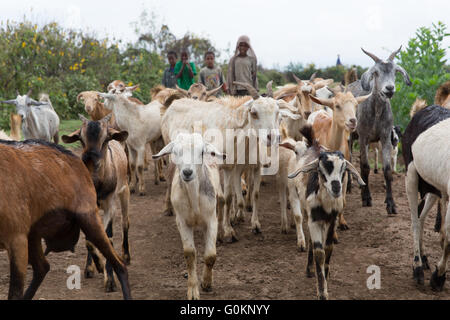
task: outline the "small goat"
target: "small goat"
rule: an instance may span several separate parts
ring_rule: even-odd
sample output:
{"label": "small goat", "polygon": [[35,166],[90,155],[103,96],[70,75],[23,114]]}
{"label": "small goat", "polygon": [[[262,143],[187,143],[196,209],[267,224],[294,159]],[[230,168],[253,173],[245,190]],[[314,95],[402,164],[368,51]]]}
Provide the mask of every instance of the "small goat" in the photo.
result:
{"label": "small goat", "polygon": [[[45,255],[51,252],[73,251],[79,238],[80,228],[88,240],[100,250],[116,273],[121,284],[124,299],[131,298],[126,267],[114,250],[105,233],[98,213],[95,188],[89,173],[82,161],[72,153],[60,146],[40,140],[27,140],[23,142],[14,142],[0,141],[0,178],[2,182],[0,188],[0,249],[7,249],[10,262],[10,276],[9,299],[32,299],[50,268]],[[33,267],[33,278],[24,295],[23,293],[28,262]],[[44,238],[47,246],[44,256],[41,242]]]}
{"label": "small goat", "polygon": [[361,79],[350,84],[348,89],[356,96],[365,95],[372,91],[371,97],[359,105],[357,112],[357,132],[359,136],[360,154],[360,162],[361,174],[365,184],[361,189],[362,203],[363,207],[372,206],[372,199],[369,188],[369,180],[370,168],[368,158],[368,143],[380,141],[382,146],[383,169],[384,173],[386,188],[386,196],[385,200],[387,213],[392,215],[397,213],[394,200],[392,194],[392,174],[390,162],[392,144],[390,140],[391,132],[393,125],[393,116],[390,101],[395,92],[395,76],[397,72],[402,74],[405,82],[408,86],[412,85],[409,76],[403,68],[394,63],[394,58],[401,51],[401,46],[398,50],[393,52],[387,60],[382,60],[370,53],[362,49],[364,53],[373,59],[375,63],[369,70],[362,75]]}
{"label": "small goat", "polygon": [[[62,136],[62,140],[66,143],[73,143],[77,141],[81,141],[83,148],[82,159],[90,173],[96,189],[99,206],[104,212],[103,224],[106,228],[106,232],[112,244],[113,232],[112,226],[114,216],[116,196],[120,199],[122,214],[123,242],[122,246],[123,252],[123,260],[129,265],[130,259],[128,237],[129,223],[128,212],[130,193],[128,185],[127,170],[128,163],[125,152],[120,142],[125,141],[129,134],[125,131],[118,131],[112,128],[108,124],[113,114],[110,114],[98,121],[90,121],[80,114],[80,118],[83,122],[82,127],[69,135]],[[93,259],[100,272],[104,272],[100,260],[96,251],[91,243],[87,242],[88,256],[85,270],[85,274],[87,278],[93,277],[94,270]],[[114,277],[111,269],[107,268],[105,274],[105,291],[110,292],[115,291],[115,286]]]}
{"label": "small goat", "polygon": [[216,208],[221,212],[224,202],[220,181],[219,169],[212,158],[216,157],[224,159],[225,155],[221,153],[211,144],[204,142],[202,136],[197,133],[190,134],[179,133],[174,140],[167,145],[153,158],[157,159],[171,153],[176,167],[171,186],[171,200],[176,216],[176,221],[183,245],[184,254],[188,271],[188,282],[187,299],[199,299],[199,293],[196,267],[197,263],[197,255],[194,240],[194,229],[197,225],[205,229],[205,245],[203,279],[201,285],[203,290],[210,291],[212,284],[212,269],[216,260],[216,243],[218,227]]}
{"label": "small goat", "polygon": [[[308,252],[307,277],[314,276],[313,265],[314,261],[316,266],[317,294],[319,299],[328,299],[327,280],[329,276],[329,267],[333,246],[333,235],[336,230],[338,213],[342,211],[344,207],[343,182],[347,170],[356,177],[360,185],[365,185],[356,169],[350,162],[346,160],[341,152],[324,152],[313,137],[313,131],[305,127],[302,132],[308,141],[309,146],[304,155],[295,163],[295,168],[290,166],[289,169],[292,173],[287,177],[294,180],[301,209],[306,214],[309,233],[307,241],[308,245]],[[292,205],[296,205],[295,201]]]}

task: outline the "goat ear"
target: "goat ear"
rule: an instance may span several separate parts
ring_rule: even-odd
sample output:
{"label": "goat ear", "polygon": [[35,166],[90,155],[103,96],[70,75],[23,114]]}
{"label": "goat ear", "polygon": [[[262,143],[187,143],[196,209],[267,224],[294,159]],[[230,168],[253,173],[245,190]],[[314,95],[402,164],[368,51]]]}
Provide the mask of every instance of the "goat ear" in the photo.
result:
{"label": "goat ear", "polygon": [[63,142],[67,144],[73,143],[79,140],[80,140],[80,134],[81,130],[79,129],[74,132],[68,135],[64,135],[61,137]]}
{"label": "goat ear", "polygon": [[413,85],[412,84],[412,83],[408,74],[403,68],[397,65],[396,66],[396,72],[397,72],[401,73],[404,79],[405,83],[409,86]]}
{"label": "goat ear", "polygon": [[128,132],[126,131],[118,131],[114,129],[110,128],[108,130],[108,140],[115,140],[121,142],[125,141],[128,137]]}
{"label": "goat ear", "polygon": [[128,91],[134,91],[139,88],[140,84],[135,84],[137,85],[127,87],[125,88],[127,92]]}
{"label": "goat ear", "polygon": [[222,153],[213,145],[209,143],[205,143],[205,151],[213,156],[218,158],[221,159],[225,160],[226,158],[226,154]]}
{"label": "goat ear", "polygon": [[297,83],[297,84],[302,85],[303,85],[303,83],[301,79],[299,79],[294,73],[292,74],[294,79]]}
{"label": "goat ear", "polygon": [[355,167],[347,160],[344,161],[346,161],[347,169],[355,178],[357,178],[358,183],[362,186],[364,186],[366,185],[364,181],[362,179]]}
{"label": "goat ear", "polygon": [[282,142],[284,143],[280,143],[279,146],[291,150],[295,152],[295,146],[288,142]]}
{"label": "goat ear", "polygon": [[[282,109],[286,109],[292,112],[296,112],[298,111],[296,107],[294,107],[295,101],[296,97],[290,102],[289,103],[281,99],[279,99],[276,101],[279,108]],[[292,102],[293,100],[294,102]]]}
{"label": "goat ear", "polygon": [[372,94],[372,92],[369,94],[364,96],[360,96],[355,98],[358,104],[360,104],[369,98]]}
{"label": "goat ear", "polygon": [[320,89],[326,86],[330,85],[335,81],[332,79],[325,79],[327,80],[322,80],[318,82],[313,85],[316,90]]}
{"label": "goat ear", "polygon": [[163,148],[158,154],[154,155],[152,155],[152,158],[155,159],[155,160],[160,158],[171,153],[173,149],[175,142],[172,141]]}
{"label": "goat ear", "polygon": [[319,159],[317,159],[313,161],[296,170],[295,172],[288,175],[288,178],[292,179],[298,176],[298,174],[303,173],[301,172],[306,173],[315,170],[317,170],[319,163]]}
{"label": "goat ear", "polygon": [[370,91],[370,82],[372,79],[373,74],[375,70],[374,69],[373,67],[367,71],[362,74],[361,79],[361,85],[364,91]]}
{"label": "goat ear", "polygon": [[310,94],[309,96],[313,102],[317,103],[321,105],[327,106],[333,109],[334,109],[334,99],[328,99],[324,98],[320,99]]}

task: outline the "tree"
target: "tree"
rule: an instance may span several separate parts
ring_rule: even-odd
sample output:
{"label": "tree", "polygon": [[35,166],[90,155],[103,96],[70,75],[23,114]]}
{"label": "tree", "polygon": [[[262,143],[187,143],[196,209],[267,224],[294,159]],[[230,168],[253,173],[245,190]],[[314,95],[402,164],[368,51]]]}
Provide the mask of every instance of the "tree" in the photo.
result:
{"label": "tree", "polygon": [[426,99],[427,104],[433,104],[436,91],[443,82],[450,79],[450,75],[445,60],[446,50],[443,46],[444,38],[449,36],[450,34],[446,33],[446,25],[439,21],[437,24],[432,24],[432,28],[422,27],[417,30],[414,37],[409,40],[407,49],[400,53],[398,64],[407,71],[411,78],[412,86],[408,87],[399,77],[396,82],[396,93],[391,103],[393,111],[395,123],[400,125],[404,129],[409,121],[409,111],[416,98]]}

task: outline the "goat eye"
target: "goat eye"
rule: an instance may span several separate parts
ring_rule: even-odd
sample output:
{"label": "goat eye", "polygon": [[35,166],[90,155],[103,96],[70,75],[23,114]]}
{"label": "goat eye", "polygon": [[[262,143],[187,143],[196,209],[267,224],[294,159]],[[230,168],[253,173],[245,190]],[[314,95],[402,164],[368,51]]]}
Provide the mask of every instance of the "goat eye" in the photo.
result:
{"label": "goat eye", "polygon": [[258,119],[258,115],[256,111],[252,111],[251,113],[250,111],[251,116],[256,119],[257,117]]}
{"label": "goat eye", "polygon": [[340,105],[336,105],[336,108],[339,109],[341,108]]}

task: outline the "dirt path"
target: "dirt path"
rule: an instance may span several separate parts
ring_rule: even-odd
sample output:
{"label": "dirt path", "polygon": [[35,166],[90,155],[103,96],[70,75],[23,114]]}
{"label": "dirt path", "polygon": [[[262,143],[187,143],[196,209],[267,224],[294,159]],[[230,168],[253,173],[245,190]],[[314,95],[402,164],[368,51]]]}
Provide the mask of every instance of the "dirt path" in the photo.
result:
{"label": "dirt path", "polygon": [[[358,187],[348,197],[345,216],[351,230],[339,232],[340,243],[335,248],[331,261],[331,278],[329,284],[330,299],[450,299],[450,285],[448,281],[442,293],[434,293],[429,286],[430,271],[425,272],[425,287],[416,287],[412,278],[412,238],[410,230],[410,216],[404,185],[404,175],[395,175],[393,187],[398,213],[395,217],[388,217],[385,210],[382,174],[371,174],[370,181],[374,207],[362,209]],[[260,218],[263,234],[256,236],[252,234],[250,228],[250,213],[246,214],[246,221],[236,227],[240,242],[218,246],[214,275],[213,292],[200,294],[203,299],[316,299],[315,279],[305,277],[306,253],[297,252],[295,230],[291,229],[287,235],[280,234],[280,211],[274,178],[268,176],[267,183],[261,188],[260,205]],[[186,292],[185,265],[180,238],[175,223],[175,218],[162,215],[166,183],[157,186],[152,183],[152,168],[146,174],[147,195],[143,197],[135,195],[131,196],[130,217],[131,221],[130,236],[132,262],[128,269],[132,294],[135,299],[184,299]],[[51,269],[34,299],[122,299],[121,292],[104,293],[102,283],[102,275],[98,274],[92,279],[81,279],[81,290],[68,290],[66,286],[67,275],[66,270],[69,265],[78,265],[83,272],[86,252],[82,235],[74,253],[50,253],[49,260]],[[427,221],[424,238],[432,270],[440,257],[439,235],[432,230],[436,210],[434,208]],[[0,252],[0,299],[6,299],[9,283],[9,263],[5,252]],[[370,275],[365,272],[371,264],[381,267],[381,290],[367,290],[366,281]],[[115,247],[120,250],[121,237],[120,228],[120,214],[117,213],[114,228]],[[203,249],[201,234],[196,232],[197,249],[201,256]],[[29,267],[28,280],[32,275]]]}

